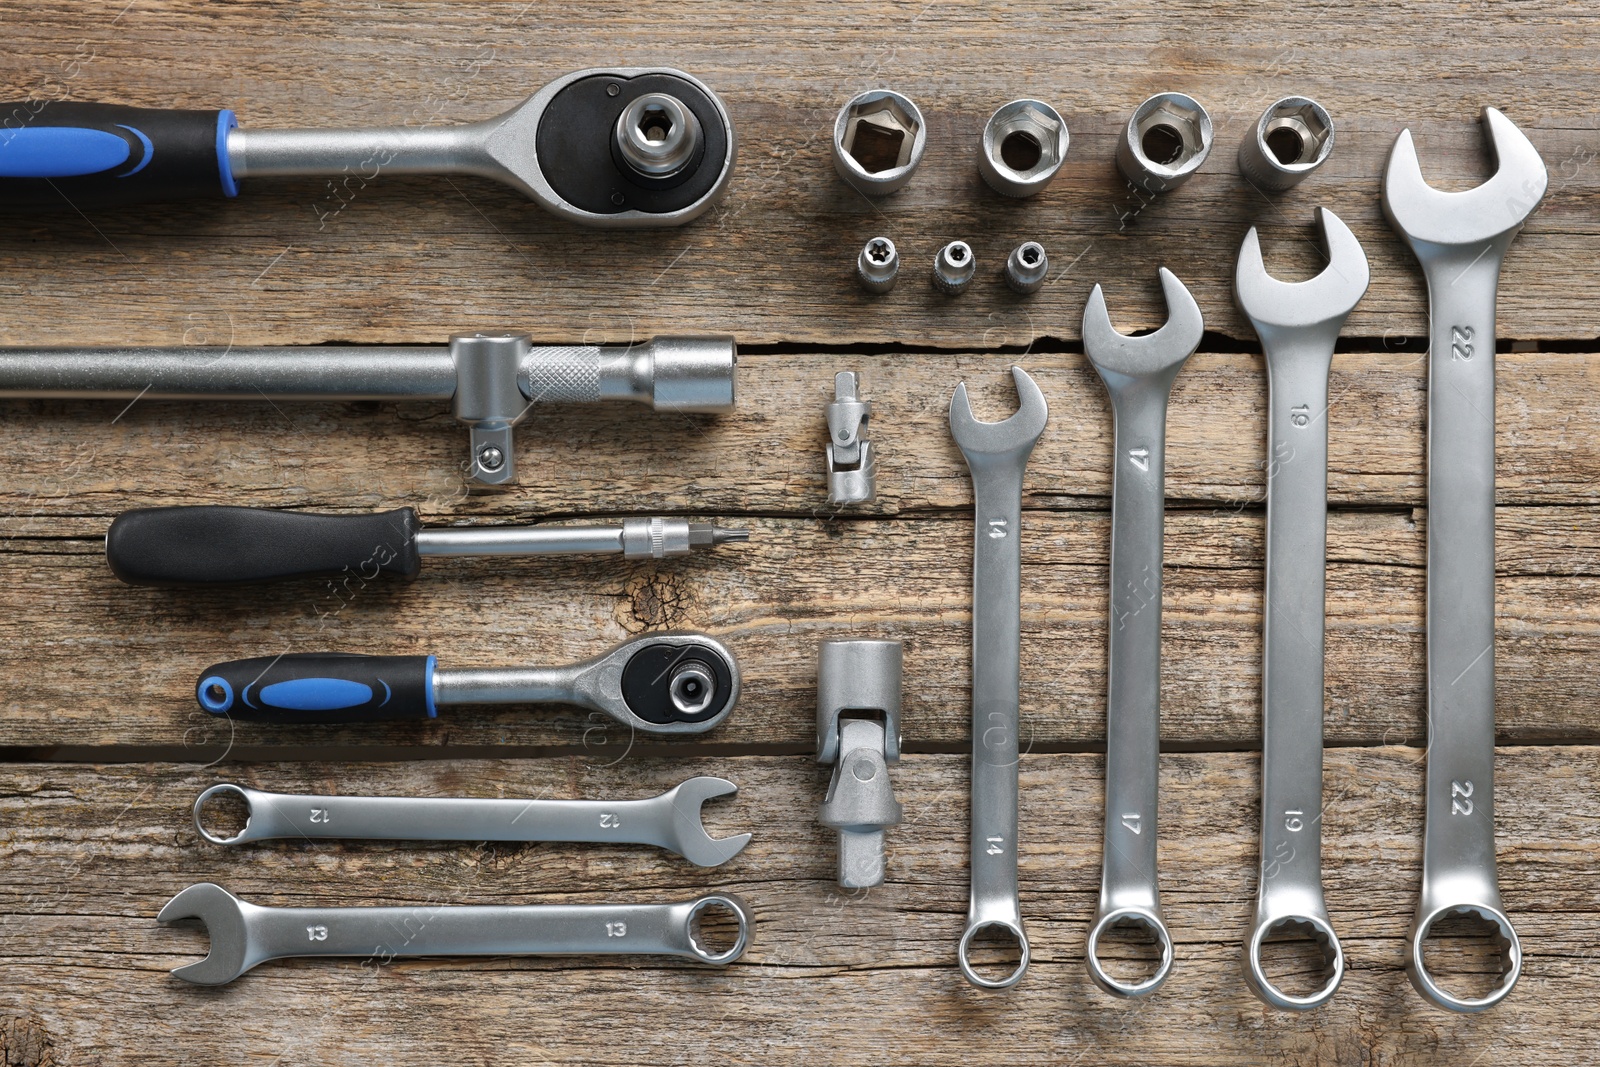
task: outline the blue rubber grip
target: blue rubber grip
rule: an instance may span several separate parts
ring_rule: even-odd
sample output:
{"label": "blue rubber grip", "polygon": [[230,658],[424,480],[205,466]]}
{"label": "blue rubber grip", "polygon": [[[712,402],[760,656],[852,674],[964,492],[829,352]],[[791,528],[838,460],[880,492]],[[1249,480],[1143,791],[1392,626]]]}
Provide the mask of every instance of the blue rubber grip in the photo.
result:
{"label": "blue rubber grip", "polygon": [[197,701],[206,712],[239,720],[292,723],[327,723],[427,719],[437,715],[432,688],[436,662],[432,656],[368,656],[331,653],[310,653],[248,659],[214,665],[201,676],[196,688]]}
{"label": "blue rubber grip", "polygon": [[200,197],[235,196],[238,190],[227,154],[227,131],[238,125],[231,111],[152,109],[66,101],[26,101],[0,105],[0,206],[59,206],[100,205]]}

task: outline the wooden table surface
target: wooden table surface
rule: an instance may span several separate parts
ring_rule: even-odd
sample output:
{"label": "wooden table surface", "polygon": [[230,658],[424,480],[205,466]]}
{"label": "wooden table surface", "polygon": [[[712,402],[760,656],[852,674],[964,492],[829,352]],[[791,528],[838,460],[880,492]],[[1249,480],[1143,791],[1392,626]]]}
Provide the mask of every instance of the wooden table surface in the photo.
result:
{"label": "wooden table surface", "polygon": [[[519,429],[519,482],[493,489],[462,482],[463,431],[438,405],[14,401],[0,405],[0,702],[0,1044],[7,1065],[124,1063],[1564,1064],[1600,1055],[1596,916],[1600,618],[1600,286],[1592,269],[1600,219],[1600,24],[1586,3],[1318,5],[1244,2],[734,3],[38,1],[1,11],[0,95],[235,109],[245,126],[450,123],[497,114],[558,74],[594,65],[667,64],[695,73],[722,95],[740,132],[739,168],[724,202],[690,227],[646,234],[579,229],[482,179],[250,180],[237,202],[13,213],[0,226],[0,345],[440,343],[453,331],[513,327],[552,343],[716,330],[741,340],[738,413],[710,420],[613,407],[540,411]],[[1527,953],[1522,983],[1500,1007],[1476,1017],[1442,1013],[1413,993],[1400,962],[1418,888],[1423,806],[1426,295],[1419,269],[1381,217],[1378,174],[1398,130],[1413,129],[1430,182],[1463,189],[1491,172],[1477,115],[1492,103],[1527,131],[1550,167],[1550,193],[1510,252],[1500,288],[1497,525],[1498,854],[1502,891]],[[1268,1010],[1245,989],[1238,965],[1257,880],[1265,381],[1257,340],[1230,301],[1232,262],[1247,226],[1258,225],[1273,272],[1303,278],[1320,268],[1311,211],[1337,210],[1364,243],[1374,276],[1333,363],[1329,489],[1325,887],[1350,972],[1330,1006],[1302,1016]],[[1168,985],[1144,1002],[1115,1001],[1092,986],[1082,960],[1100,874],[1110,414],[1077,337],[1087,290],[1099,281],[1123,330],[1160,323],[1159,265],[1190,285],[1209,332],[1176,383],[1169,426],[1160,874],[1178,960]],[[604,733],[570,710],[460,709],[426,726],[303,728],[217,723],[193,706],[193,678],[215,660],[293,651],[435,652],[448,665],[575,661],[631,634],[670,626],[713,632],[741,657],[746,694],[728,723],[701,741],[664,743]],[[415,505],[430,523],[540,522],[665,512],[749,526],[751,543],[670,561],[435,561],[416,582],[192,592],[121,587],[100,558],[105,525],[124,508],[185,502],[358,512]],[[678,900],[712,889],[743,893],[757,914],[752,949],[724,972],[658,960],[516,959],[274,962],[221,989],[197,989],[166,974],[203,950],[200,932],[155,924],[164,900],[193,881],[215,881],[262,905]],[[966,379],[982,417],[1007,410],[1011,362],[1035,374],[1053,412],[1026,479],[1024,538],[1020,886],[1035,962],[1010,992],[973,989],[954,966],[966,905],[971,526],[969,478],[944,426],[950,390]],[[282,843],[227,850],[197,840],[187,812],[199,790],[221,780],[299,792],[642,798],[699,772],[735,779],[740,796],[707,810],[716,833],[755,831],[743,855],[708,871],[647,848]],[[816,643],[846,635],[906,642],[905,758],[892,774],[907,820],[889,835],[887,884],[862,893],[834,887],[834,835],[815,822],[827,775],[812,753]],[[899,196],[868,202],[835,178],[827,153],[834,112],[854,92],[882,85],[911,94],[931,126],[926,163]],[[1185,90],[1211,108],[1217,148],[1192,183],[1147,205],[1118,180],[1112,146],[1132,107],[1160,90]],[[1007,202],[982,187],[973,154],[986,115],[1018,95],[1048,100],[1066,116],[1073,142],[1061,175],[1035,200]],[[1267,198],[1237,177],[1235,147],[1267,103],[1294,92],[1318,98],[1338,124],[1332,160],[1297,190]],[[823,411],[836,369],[861,371],[881,463],[877,503],[840,512],[825,503]],[[856,249],[876,233],[900,245],[905,277],[889,297],[867,298],[849,277]],[[974,244],[980,278],[961,299],[939,298],[924,281],[935,248],[956,236]],[[997,281],[1004,253],[1028,237],[1043,241],[1055,266],[1043,292],[1019,300]]]}

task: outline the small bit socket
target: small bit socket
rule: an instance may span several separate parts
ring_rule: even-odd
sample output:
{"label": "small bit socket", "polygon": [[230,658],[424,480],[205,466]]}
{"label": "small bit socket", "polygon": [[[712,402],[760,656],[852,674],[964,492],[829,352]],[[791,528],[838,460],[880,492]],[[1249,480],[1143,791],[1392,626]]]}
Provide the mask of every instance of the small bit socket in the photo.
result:
{"label": "small bit socket", "polygon": [[947,295],[958,295],[967,289],[975,275],[975,259],[969,244],[958,240],[949,243],[940,249],[936,257],[932,275],[932,282],[935,288]]}
{"label": "small bit socket", "polygon": [[1334,143],[1334,129],[1329,113],[1313,100],[1300,96],[1290,96],[1276,102],[1266,109],[1240,147],[1238,161],[1240,173],[1253,185],[1265,191],[1278,192],[1287,190],[1306,178],[1328,158]]}
{"label": "small bit socket", "polygon": [[1006,284],[1016,293],[1025,295],[1034,293],[1042,286],[1048,274],[1048,259],[1044,249],[1037,241],[1027,241],[1012,250],[1007,260],[1004,273]]}
{"label": "small bit socket", "polygon": [[894,243],[886,237],[875,237],[867,242],[859,254],[856,266],[857,278],[863,288],[870,292],[879,294],[888,292],[895,286],[898,270],[898,254]]}

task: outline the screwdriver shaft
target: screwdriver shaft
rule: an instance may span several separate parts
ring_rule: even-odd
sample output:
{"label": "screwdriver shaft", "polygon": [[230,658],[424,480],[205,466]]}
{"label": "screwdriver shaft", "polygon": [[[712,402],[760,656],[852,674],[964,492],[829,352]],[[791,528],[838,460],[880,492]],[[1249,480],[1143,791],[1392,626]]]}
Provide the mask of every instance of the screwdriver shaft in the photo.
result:
{"label": "screwdriver shaft", "polygon": [[749,539],[748,530],[723,528],[704,523],[658,517],[643,519],[631,519],[615,524],[579,526],[519,526],[423,529],[416,536],[416,547],[421,556],[485,556],[589,554],[621,554],[628,558],[659,558],[685,554],[696,548]]}

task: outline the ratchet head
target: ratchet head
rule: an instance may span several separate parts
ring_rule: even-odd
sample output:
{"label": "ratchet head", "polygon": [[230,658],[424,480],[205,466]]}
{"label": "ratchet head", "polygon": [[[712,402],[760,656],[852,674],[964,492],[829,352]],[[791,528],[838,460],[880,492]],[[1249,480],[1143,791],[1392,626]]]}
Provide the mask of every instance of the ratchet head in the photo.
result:
{"label": "ratchet head", "polygon": [[620,228],[678,227],[702,214],[724,193],[731,179],[736,152],[733,123],[719,98],[699,80],[672,68],[586,69],[555,80],[519,106],[478,126],[484,133],[472,169],[514,187],[559,216],[592,225]]}
{"label": "ratchet head", "polygon": [[1021,367],[1011,367],[1019,402],[1018,411],[1000,423],[979,421],[973,415],[964,381],[956,386],[949,409],[949,425],[952,436],[969,463],[985,458],[998,459],[1026,459],[1047,425],[1048,407],[1041,391],[1032,378]]}
{"label": "ratchet head", "polygon": [[157,915],[158,921],[165,924],[187,919],[199,919],[210,937],[210,951],[202,961],[174,969],[171,974],[195,984],[218,985],[229,983],[262,961],[252,949],[245,913],[248,905],[221,887],[211,883],[199,883],[186,888],[169,901]]}
{"label": "ratchet head", "polygon": [[571,668],[571,686],[575,701],[642,732],[667,735],[703,733],[720,724],[734,706],[740,690],[740,673],[734,657],[722,643],[700,633],[667,632],[642,635],[620,644],[607,653]]}
{"label": "ratchet head", "polygon": [[1236,267],[1235,296],[1238,305],[1260,335],[1275,330],[1325,328],[1336,336],[1348,316],[1365,293],[1370,277],[1368,262],[1359,241],[1336,214],[1318,206],[1316,216],[1329,265],[1312,280],[1288,284],[1269,275],[1264,266],[1257,231],[1252,226],[1244,238]]}
{"label": "ratchet head", "polygon": [[1492,179],[1470,190],[1455,192],[1438,191],[1424,182],[1410,129],[1402,130],[1392,148],[1385,173],[1382,198],[1384,212],[1394,229],[1412,245],[1475,246],[1498,240],[1510,240],[1544,196],[1548,182],[1547,170],[1538,152],[1519,128],[1494,107],[1484,108],[1483,119],[1498,166]]}
{"label": "ratchet head", "polygon": [[707,800],[737,793],[737,786],[730,781],[718,777],[700,776],[688,780],[669,791],[661,799],[671,813],[669,824],[662,827],[667,847],[692,863],[705,867],[714,867],[728,861],[744,849],[751,839],[750,832],[723,839],[713,839],[704,829],[701,817],[702,804]]}
{"label": "ratchet head", "polygon": [[1169,313],[1168,321],[1156,332],[1141,336],[1127,336],[1116,331],[1110,321],[1102,289],[1098,284],[1092,290],[1083,315],[1082,334],[1086,356],[1110,388],[1118,381],[1172,377],[1197,347],[1203,337],[1204,325],[1200,309],[1189,291],[1173,273],[1162,267],[1159,274]]}

